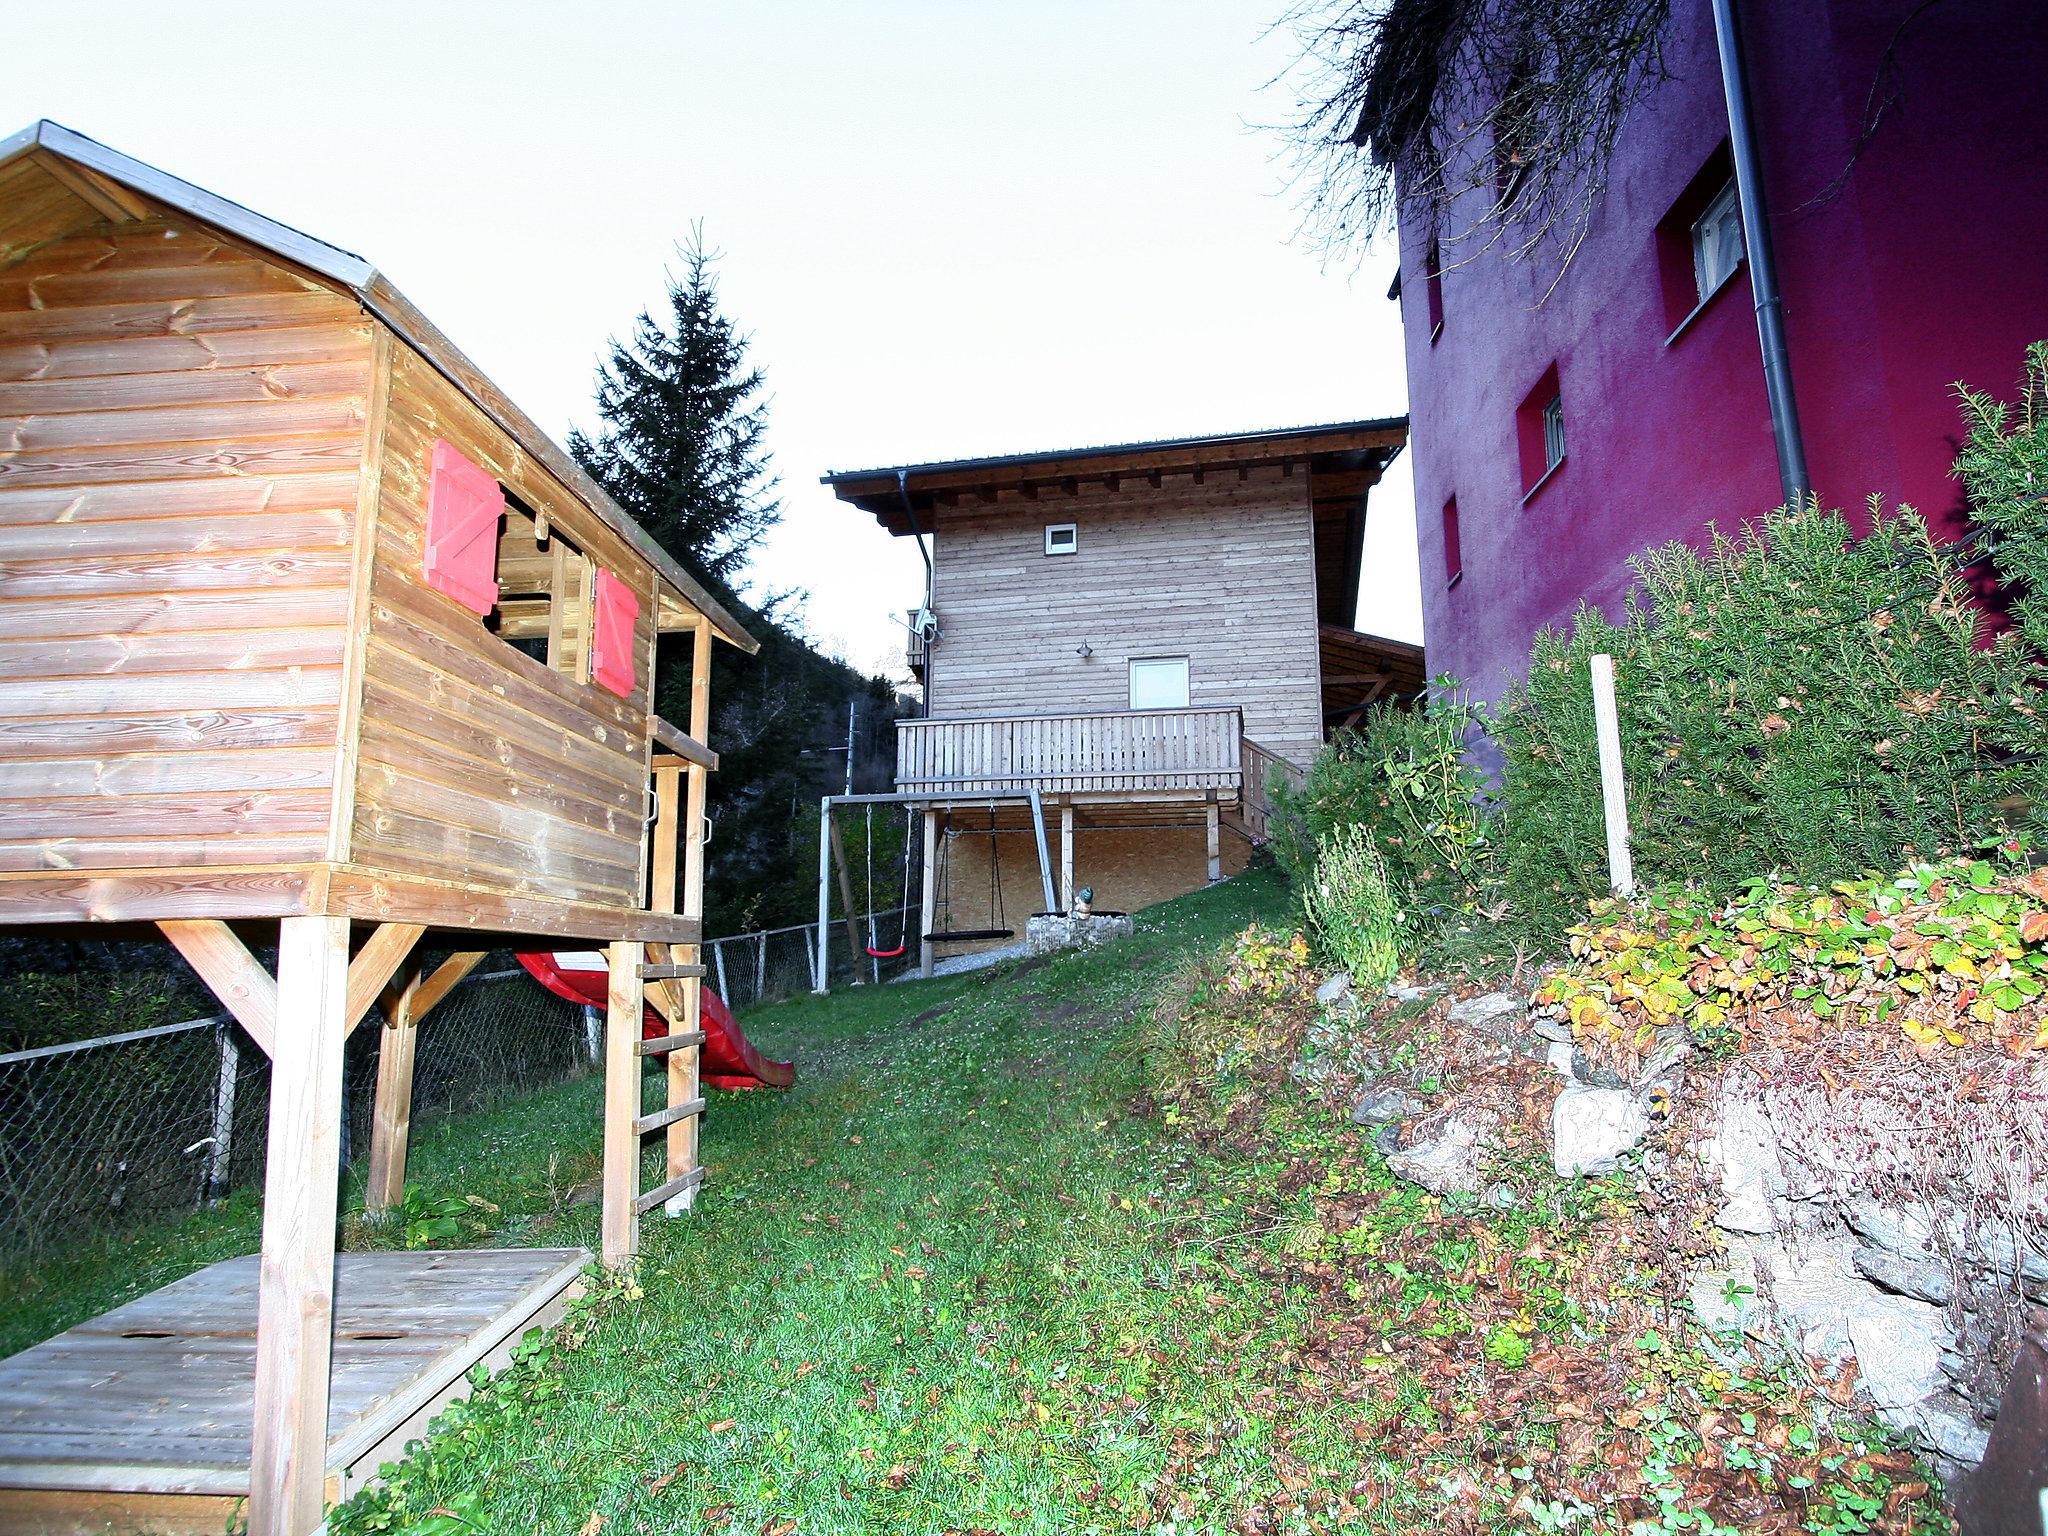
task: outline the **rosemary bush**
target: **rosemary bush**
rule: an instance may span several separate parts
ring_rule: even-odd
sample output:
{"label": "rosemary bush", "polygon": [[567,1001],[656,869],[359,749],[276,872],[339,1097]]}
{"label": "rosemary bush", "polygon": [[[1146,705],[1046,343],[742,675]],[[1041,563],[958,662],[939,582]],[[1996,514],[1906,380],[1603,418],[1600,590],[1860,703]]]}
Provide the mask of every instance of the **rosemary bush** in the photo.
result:
{"label": "rosemary bush", "polygon": [[1355,988],[1368,996],[1384,987],[1400,969],[1402,915],[1370,831],[1360,822],[1334,828],[1318,842],[1313,873],[1301,892],[1307,922],[1325,950],[1349,972]]}

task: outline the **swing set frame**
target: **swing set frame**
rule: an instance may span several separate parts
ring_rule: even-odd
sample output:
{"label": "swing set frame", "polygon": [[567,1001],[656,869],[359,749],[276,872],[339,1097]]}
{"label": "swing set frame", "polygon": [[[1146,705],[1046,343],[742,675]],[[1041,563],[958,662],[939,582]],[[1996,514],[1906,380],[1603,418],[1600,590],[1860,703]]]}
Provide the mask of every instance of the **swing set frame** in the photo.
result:
{"label": "swing set frame", "polygon": [[[1042,796],[1034,785],[1021,790],[948,792],[944,795],[897,793],[827,795],[822,797],[819,851],[817,940],[813,970],[813,995],[829,993],[829,936],[831,920],[831,891],[836,871],[850,949],[856,960],[873,953],[872,944],[860,939],[851,874],[835,812],[841,808],[903,805],[925,809],[924,888],[918,928],[922,955],[928,955],[932,942],[1003,936],[993,929],[940,934],[930,931],[936,834],[936,813],[957,804],[987,805],[1020,804],[1029,806],[1045,911],[1055,911],[1057,905]],[[857,962],[853,985],[862,984]]]}

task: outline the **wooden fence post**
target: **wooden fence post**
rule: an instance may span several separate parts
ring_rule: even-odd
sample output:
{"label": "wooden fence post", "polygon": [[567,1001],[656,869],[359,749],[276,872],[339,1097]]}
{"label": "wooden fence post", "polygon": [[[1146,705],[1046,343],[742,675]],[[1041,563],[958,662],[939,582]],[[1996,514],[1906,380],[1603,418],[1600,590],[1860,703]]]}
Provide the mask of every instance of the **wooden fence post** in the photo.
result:
{"label": "wooden fence post", "polygon": [[1612,656],[1601,652],[1590,657],[1590,670],[1611,888],[1618,897],[1633,897],[1635,889],[1615,690],[1615,670]]}

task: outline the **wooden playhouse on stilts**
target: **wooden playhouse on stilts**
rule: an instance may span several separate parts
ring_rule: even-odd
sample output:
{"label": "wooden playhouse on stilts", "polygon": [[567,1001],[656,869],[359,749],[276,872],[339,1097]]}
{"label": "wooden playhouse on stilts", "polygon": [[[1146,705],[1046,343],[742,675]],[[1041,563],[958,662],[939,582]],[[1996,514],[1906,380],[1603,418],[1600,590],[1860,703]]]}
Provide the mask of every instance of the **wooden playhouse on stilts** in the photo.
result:
{"label": "wooden playhouse on stilts", "polygon": [[[560,1308],[584,1253],[335,1254],[343,1039],[384,999],[370,1202],[392,1204],[401,1192],[414,1026],[485,949],[518,937],[605,946],[609,967],[602,1222],[606,1261],[633,1254],[642,1213],[688,1202],[697,1184],[701,892],[711,644],[754,645],[736,622],[366,262],[45,122],[0,143],[0,924],[148,923],[158,926],[270,1056],[272,1080],[261,1259],[231,1260],[0,1363],[0,1531],[219,1529],[243,1495],[254,1536],[301,1536],[456,1391],[466,1371]],[[653,714],[656,636],[691,634],[687,732]],[[668,1106],[643,1114],[641,1072],[647,1055],[666,1057]],[[642,1191],[642,1140],[666,1133],[666,1177]],[[642,1040],[643,995],[670,1020],[665,1038]],[[456,955],[423,973],[422,943]],[[251,951],[276,945],[274,975]]]}

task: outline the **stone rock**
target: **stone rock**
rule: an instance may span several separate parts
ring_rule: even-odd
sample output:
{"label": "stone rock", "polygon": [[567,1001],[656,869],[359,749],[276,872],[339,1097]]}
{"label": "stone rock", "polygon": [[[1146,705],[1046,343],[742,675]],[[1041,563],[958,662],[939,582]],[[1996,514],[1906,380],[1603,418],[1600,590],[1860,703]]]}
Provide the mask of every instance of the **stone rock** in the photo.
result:
{"label": "stone rock", "polygon": [[1886,1290],[1940,1306],[1948,1304],[1954,1296],[1953,1278],[1945,1265],[1927,1260],[1918,1260],[1868,1245],[1857,1248],[1852,1260],[1857,1271]]}
{"label": "stone rock", "polygon": [[1400,1002],[1415,1002],[1426,998],[1433,989],[1425,986],[1397,985],[1389,985],[1386,989],[1386,996]]}
{"label": "stone rock", "polygon": [[1940,1358],[1948,1332],[1943,1311],[1930,1303],[1882,1293],[1860,1303],[1849,1312],[1845,1327],[1856,1358],[1862,1385],[1878,1409],[1900,1409],[1921,1402],[1945,1387]]}
{"label": "stone rock", "polygon": [[1632,1093],[1616,1089],[1586,1087],[1573,1084],[1560,1094],[1552,1110],[1553,1164],[1559,1177],[1612,1173],[1619,1167],[1621,1156],[1636,1147],[1651,1128],[1647,1112]]}
{"label": "stone rock", "polygon": [[1689,1032],[1679,1026],[1666,1026],[1657,1030],[1654,1048],[1637,1075],[1641,1084],[1653,1084],[1673,1079],[1679,1075],[1686,1059],[1693,1053],[1694,1045]]}
{"label": "stone rock", "polygon": [[1352,982],[1348,972],[1337,971],[1317,989],[1315,996],[1317,1003],[1326,1007],[1332,1007],[1350,998],[1352,994]]}
{"label": "stone rock", "polygon": [[1400,1087],[1372,1089],[1362,1094],[1354,1103],[1351,1113],[1352,1123],[1359,1125],[1374,1125],[1411,1118],[1426,1108],[1423,1102]]}
{"label": "stone rock", "polygon": [[1453,1027],[1476,1031],[1498,1038],[1520,1034],[1526,1022],[1527,1006],[1525,999],[1513,993],[1493,992],[1464,999],[1452,1004],[1447,1013],[1447,1020]]}
{"label": "stone rock", "polygon": [[1715,1127],[1706,1150],[1710,1163],[1718,1164],[1724,1204],[1716,1215],[1716,1224],[1726,1231],[1765,1235],[1776,1231],[1780,1225],[1774,1203],[1784,1190],[1782,1156],[1774,1127],[1760,1105],[1750,1098],[1725,1095],[1718,1104]]}
{"label": "stone rock", "polygon": [[1573,1043],[1574,1037],[1568,1022],[1552,1017],[1544,1016],[1533,1019],[1531,1027],[1534,1033],[1544,1041],[1569,1045]]}
{"label": "stone rock", "polygon": [[1900,1427],[1915,1430],[1928,1448],[1943,1462],[1958,1468],[1974,1467],[1984,1460],[1989,1441],[1989,1431],[1971,1412],[1968,1405],[1952,1394],[1941,1393],[1915,1404],[1897,1415],[1884,1415]]}
{"label": "stone rock", "polygon": [[1025,951],[1028,957],[1036,957],[1064,949],[1093,947],[1131,937],[1135,932],[1132,917],[1123,913],[1094,913],[1087,915],[1053,914],[1034,914],[1027,919]]}
{"label": "stone rock", "polygon": [[1389,1166],[1395,1173],[1441,1196],[1453,1193],[1478,1194],[1483,1186],[1481,1171],[1493,1149],[1501,1125],[1498,1116],[1484,1112],[1452,1112],[1430,1127],[1423,1138],[1415,1140],[1389,1158]]}
{"label": "stone rock", "polygon": [[1596,1064],[1582,1048],[1575,1046],[1571,1049],[1570,1064],[1570,1075],[1578,1082],[1592,1088],[1612,1090],[1626,1089],[1629,1085],[1626,1079],[1613,1070]]}
{"label": "stone rock", "polygon": [[1372,1134],[1371,1141],[1376,1149],[1390,1158],[1400,1150],[1403,1127],[1401,1122],[1391,1121],[1380,1124]]}
{"label": "stone rock", "polygon": [[1546,1042],[1544,1059],[1547,1065],[1560,1076],[1569,1081],[1573,1080],[1573,1064],[1574,1048],[1569,1042],[1553,1041]]}
{"label": "stone rock", "polygon": [[1855,1272],[1849,1258],[1854,1245],[1850,1239],[1803,1238],[1794,1246],[1778,1240],[1759,1242],[1752,1249],[1759,1271],[1767,1280],[1782,1332],[1808,1356],[1836,1362],[1855,1352],[1848,1325],[1851,1315],[1866,1303],[1884,1298],[1877,1288]]}

